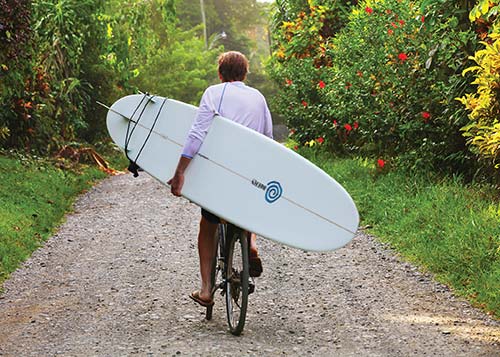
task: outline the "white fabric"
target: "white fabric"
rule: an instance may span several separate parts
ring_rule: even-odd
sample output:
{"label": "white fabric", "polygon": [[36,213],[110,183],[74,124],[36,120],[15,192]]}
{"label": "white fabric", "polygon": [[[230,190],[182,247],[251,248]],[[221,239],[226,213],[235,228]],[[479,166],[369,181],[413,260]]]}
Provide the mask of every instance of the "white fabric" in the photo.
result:
{"label": "white fabric", "polygon": [[215,115],[219,114],[224,117],[254,130],[271,138],[273,137],[272,132],[272,118],[265,99],[263,95],[257,90],[244,84],[243,82],[236,81],[234,82],[227,82],[211,86],[206,89],[202,97],[198,111],[194,122],[184,146],[182,155],[189,158],[194,157],[198,151],[208,131]]}

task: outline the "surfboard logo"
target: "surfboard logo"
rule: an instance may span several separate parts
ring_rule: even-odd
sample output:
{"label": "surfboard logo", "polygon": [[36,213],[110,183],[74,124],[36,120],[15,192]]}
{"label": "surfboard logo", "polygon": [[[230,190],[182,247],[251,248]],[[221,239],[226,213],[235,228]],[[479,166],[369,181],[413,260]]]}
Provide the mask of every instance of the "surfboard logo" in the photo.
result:
{"label": "surfboard logo", "polygon": [[282,195],[283,191],[282,187],[279,182],[275,181],[270,181],[267,185],[265,196],[266,201],[269,203],[273,203],[277,201]]}
{"label": "surfboard logo", "polygon": [[266,202],[271,203],[269,204],[276,202],[282,195],[283,191],[282,187],[280,183],[276,181],[271,181],[266,185],[262,183],[255,179],[254,178],[251,182],[254,186],[264,191],[265,191],[265,198]]}

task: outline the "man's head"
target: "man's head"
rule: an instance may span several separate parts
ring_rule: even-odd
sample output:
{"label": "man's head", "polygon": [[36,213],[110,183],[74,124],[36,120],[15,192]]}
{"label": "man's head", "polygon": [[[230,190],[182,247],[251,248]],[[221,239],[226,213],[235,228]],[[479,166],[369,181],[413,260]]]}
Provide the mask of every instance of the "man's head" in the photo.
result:
{"label": "man's head", "polygon": [[218,62],[219,66],[218,69],[220,77],[223,82],[239,81],[243,81],[246,77],[249,70],[249,63],[246,57],[242,53],[235,51],[230,51],[224,53],[219,56]]}

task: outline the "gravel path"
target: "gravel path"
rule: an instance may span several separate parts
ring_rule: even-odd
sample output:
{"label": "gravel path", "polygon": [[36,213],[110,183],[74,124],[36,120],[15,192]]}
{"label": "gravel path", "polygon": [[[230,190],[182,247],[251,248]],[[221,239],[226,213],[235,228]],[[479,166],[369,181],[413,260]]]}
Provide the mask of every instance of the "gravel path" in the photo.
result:
{"label": "gravel path", "polygon": [[153,356],[191,355],[218,356],[252,355],[377,356],[500,356],[500,324],[453,296],[449,290],[400,260],[389,250],[361,232],[347,247],[331,253],[308,253],[279,245],[263,239],[259,240],[264,264],[264,275],[257,280],[255,293],[251,295],[247,324],[243,335],[236,338],[227,332],[223,299],[217,296],[213,322],[203,321],[204,311],[187,297],[198,284],[196,243],[198,208],[183,199],[173,198],[165,188],[144,174],[137,179],[125,175],[109,178],[81,197],[59,232],[40,249],[4,284],[5,290],[0,297],[0,356],[121,356],[130,355]]}

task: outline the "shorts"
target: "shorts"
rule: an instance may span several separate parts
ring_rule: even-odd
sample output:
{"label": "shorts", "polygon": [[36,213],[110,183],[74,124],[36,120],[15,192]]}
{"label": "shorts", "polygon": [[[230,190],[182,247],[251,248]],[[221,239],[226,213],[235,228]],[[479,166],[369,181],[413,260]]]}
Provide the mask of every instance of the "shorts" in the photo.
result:
{"label": "shorts", "polygon": [[213,224],[217,224],[221,223],[221,221],[219,217],[202,208],[201,211],[202,216],[211,223]]}

